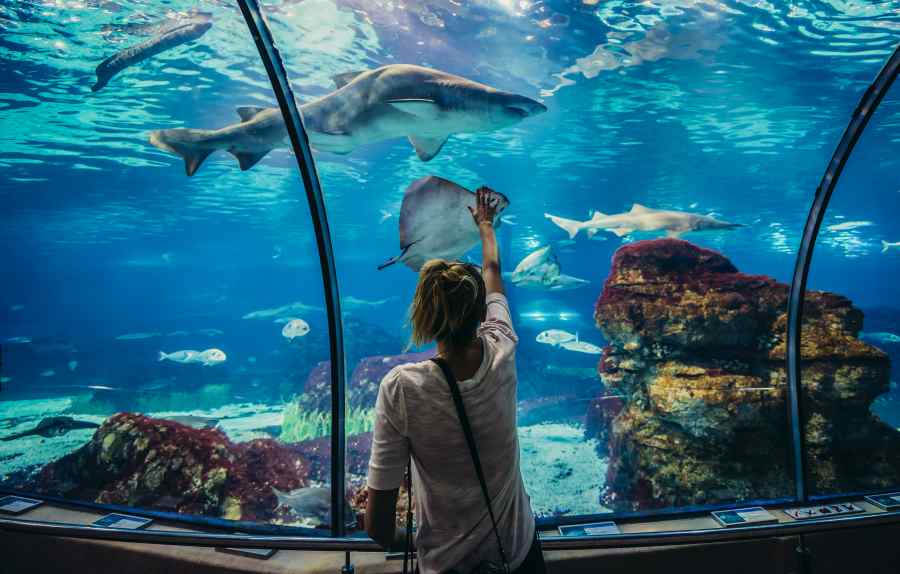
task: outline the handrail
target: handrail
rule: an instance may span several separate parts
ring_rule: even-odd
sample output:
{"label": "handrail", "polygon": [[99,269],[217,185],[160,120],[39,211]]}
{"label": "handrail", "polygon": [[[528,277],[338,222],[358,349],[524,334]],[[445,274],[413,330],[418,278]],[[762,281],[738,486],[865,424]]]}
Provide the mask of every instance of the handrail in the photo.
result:
{"label": "handrail", "polygon": [[[315,538],[284,536],[235,535],[153,530],[127,530],[41,521],[33,521],[10,518],[0,518],[0,531],[73,538],[186,546],[256,548],[267,548],[285,550],[352,552],[382,552],[382,548],[371,539],[346,537],[336,538]],[[798,536],[829,531],[900,523],[900,512],[885,512],[844,517],[734,528],[722,528],[580,537],[566,537],[560,536],[540,537],[543,550],[586,550],[591,549],[648,547],[681,544],[696,544],[753,540],[775,537]]]}
{"label": "handrail", "polygon": [[871,118],[900,71],[900,44],[861,98],[823,176],[818,188],[806,222],[792,280],[788,304],[787,373],[789,384],[788,419],[791,430],[794,479],[797,499],[802,503],[808,502],[806,450],[803,430],[801,359],[802,314],[809,269],[817,236],[830,199],[849,157]]}
{"label": "handrail", "polygon": [[330,336],[331,421],[331,528],[333,537],[345,536],[345,497],[344,488],[345,452],[345,371],[341,309],[333,251],[323,194],[303,121],[281,57],[257,0],[237,0],[267,72],[284,119],[306,192],[315,233],[321,268]]}

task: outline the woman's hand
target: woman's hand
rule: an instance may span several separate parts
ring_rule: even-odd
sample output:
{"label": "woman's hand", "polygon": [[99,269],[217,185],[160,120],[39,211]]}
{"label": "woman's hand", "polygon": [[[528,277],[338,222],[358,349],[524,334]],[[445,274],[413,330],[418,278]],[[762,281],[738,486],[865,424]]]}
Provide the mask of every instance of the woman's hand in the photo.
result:
{"label": "woman's hand", "polygon": [[500,198],[492,197],[493,190],[485,186],[480,186],[476,192],[476,203],[475,208],[467,206],[477,226],[481,226],[484,222],[492,226],[495,218]]}

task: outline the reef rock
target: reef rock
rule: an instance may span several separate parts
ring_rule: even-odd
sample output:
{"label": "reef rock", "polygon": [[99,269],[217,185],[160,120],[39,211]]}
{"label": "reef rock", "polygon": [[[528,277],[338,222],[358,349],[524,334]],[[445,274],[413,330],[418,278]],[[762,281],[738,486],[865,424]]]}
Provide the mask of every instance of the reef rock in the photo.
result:
{"label": "reef rock", "polygon": [[[358,362],[351,375],[347,390],[347,407],[353,409],[363,408],[368,409],[374,408],[378,388],[382,378],[397,365],[427,360],[433,356],[432,351],[417,353],[411,353],[396,355],[381,355],[365,357]],[[301,399],[302,405],[308,410],[331,411],[331,375],[330,362],[324,361],[317,364],[308,377],[304,389],[304,395]]]}
{"label": "reef rock", "polygon": [[[600,441],[601,455],[609,456],[606,491],[601,502],[617,512],[791,496],[790,435],[787,423],[785,358],[787,286],[769,277],[742,274],[725,256],[681,240],[663,239],[630,244],[618,250],[595,310],[595,321],[608,342],[598,368],[606,390],[588,409],[586,434]],[[864,316],[847,298],[831,293],[809,291],[806,297],[802,344],[805,427],[811,492],[818,494],[881,488],[900,483],[900,435],[870,413],[871,402],[889,389],[889,360],[882,351],[857,339]]]}
{"label": "reef rock", "polygon": [[277,499],[272,489],[290,491],[308,485],[308,464],[299,450],[270,439],[261,439],[239,444],[232,443],[219,429],[195,429],[175,422],[127,413],[120,413],[109,418],[95,433],[90,442],[79,449],[43,467],[32,486],[36,491],[101,503],[132,506],[236,520],[269,520],[276,517]]}

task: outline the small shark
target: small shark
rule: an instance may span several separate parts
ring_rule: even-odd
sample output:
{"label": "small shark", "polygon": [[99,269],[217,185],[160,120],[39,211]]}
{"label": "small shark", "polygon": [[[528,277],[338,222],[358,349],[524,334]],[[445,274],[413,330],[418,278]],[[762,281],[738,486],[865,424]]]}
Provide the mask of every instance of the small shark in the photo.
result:
{"label": "small shark", "polygon": [[134,46],[124,49],[109,57],[99,64],[96,69],[97,82],[90,88],[94,92],[101,90],[117,74],[130,66],[170,49],[200,38],[212,25],[211,19],[205,17],[193,19],[164,30],[161,34]]}
{"label": "small shark", "polygon": [[101,425],[91,422],[75,420],[69,417],[60,416],[58,417],[49,417],[42,420],[32,429],[12,435],[5,436],[0,440],[9,441],[29,436],[36,435],[51,438],[61,436],[72,430],[79,429],[97,428]]}
{"label": "small shark", "polygon": [[587,285],[589,281],[562,273],[557,257],[550,244],[529,254],[516,266],[513,272],[505,275],[518,287],[555,291],[575,289]]}
{"label": "small shark", "polygon": [[607,230],[620,237],[636,231],[652,231],[665,230],[668,236],[677,238],[684,233],[696,231],[733,229],[744,226],[741,224],[729,223],[717,220],[711,216],[671,210],[662,210],[654,209],[635,203],[629,212],[610,215],[595,211],[591,219],[581,222],[560,217],[545,213],[545,217],[569,233],[570,240],[574,238],[580,230],[586,229],[590,238],[599,230]]}
{"label": "small shark", "polygon": [[348,311],[369,308],[377,308],[397,298],[396,296],[393,296],[382,299],[374,300],[368,300],[349,295],[341,298],[341,302],[342,310]]}
{"label": "small shark", "polygon": [[872,341],[884,344],[895,344],[900,343],[900,337],[896,334],[888,332],[859,332],[859,339]]}
{"label": "small shark", "polygon": [[[367,71],[343,73],[334,77],[337,90],[315,101],[299,106],[312,148],[345,155],[362,145],[393,138],[407,137],[422,161],[428,161],[435,157],[451,134],[491,131],[514,125],[526,118],[545,112],[547,108],[543,104],[527,97],[507,92],[452,74],[415,65],[394,64]],[[205,159],[215,150],[226,150],[236,157],[242,170],[248,170],[273,149],[286,146],[287,134],[280,109],[246,106],[236,109],[242,122],[214,130],[177,128],[153,131],[149,137],[152,146],[184,157],[187,175],[193,175]]]}
{"label": "small shark", "polygon": [[219,425],[220,418],[207,417],[194,415],[175,415],[173,416],[159,417],[163,419],[171,421],[196,429],[212,429]]}
{"label": "small shark", "polygon": [[883,240],[881,241],[882,247],[881,253],[884,253],[894,248],[900,248],[900,242],[888,242]]}

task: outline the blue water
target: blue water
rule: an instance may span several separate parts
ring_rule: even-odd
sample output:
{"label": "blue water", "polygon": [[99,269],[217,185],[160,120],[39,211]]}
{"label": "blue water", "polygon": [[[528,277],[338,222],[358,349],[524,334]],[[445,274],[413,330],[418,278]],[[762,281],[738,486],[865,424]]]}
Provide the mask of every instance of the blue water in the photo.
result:
{"label": "blue water", "polygon": [[[542,329],[562,328],[602,346],[592,315],[614,251],[624,243],[664,234],[579,236],[573,244],[543,214],[586,220],[591,212],[620,213],[635,204],[702,213],[745,225],[737,230],[686,234],[684,239],[723,252],[743,271],[788,281],[813,192],[857,101],[900,37],[900,15],[894,2],[842,1],[785,3],[762,0],[533,1],[483,0],[472,2],[311,0],[264,4],[300,102],[330,93],[334,74],[400,62],[434,67],[542,101],[549,111],[497,132],[452,135],[436,159],[422,163],[404,139],[362,146],[349,155],[315,154],[325,194],[341,293],[375,303],[346,311],[349,371],[364,356],[401,353],[408,333],[402,319],[417,277],[401,264],[378,272],[376,266],[399,252],[397,215],[406,185],[424,175],[440,175],[472,190],[484,183],[508,195],[514,221],[498,230],[506,269],[540,246],[553,243],[564,272],[591,281],[581,289],[559,293],[509,289],[521,341],[522,398],[572,393],[591,397],[601,386],[589,373],[599,357],[550,348],[533,341]],[[176,127],[216,128],[237,122],[237,105],[276,105],[268,81],[237,7],[226,1],[201,4],[213,17],[213,26],[202,38],[128,68],[97,93],[91,92],[96,64],[117,50],[146,40],[123,25],[156,22],[196,6],[190,2],[58,1],[4,3],[0,8],[0,240],[4,264],[0,292],[0,341],[25,337],[32,342],[4,345],[2,401],[90,395],[89,384],[129,390],[151,385],[188,397],[168,410],[214,409],[243,402],[278,407],[300,392],[311,369],[329,357],[322,282],[312,226],[294,158],[282,148],[243,173],[232,156],[218,151],[189,179],[180,159],[148,144],[148,131]],[[897,126],[900,101],[895,90],[883,101],[838,187],[816,249],[810,286],[845,294],[863,309],[895,309],[900,249],[881,253],[881,241],[900,241]],[[242,319],[246,314],[296,302],[313,307],[298,314],[312,326],[300,345],[289,345],[272,319]],[[158,351],[214,348],[227,352],[227,363],[212,367],[157,362]],[[523,364],[578,368],[583,376],[557,383]],[[191,404],[193,395],[214,384],[228,389],[208,404]],[[122,394],[108,413],[147,405]],[[115,338],[136,332],[154,336],[124,341]],[[827,229],[845,222],[866,222],[851,229]],[[602,486],[602,460],[590,488]],[[574,504],[575,513],[587,513],[591,504]],[[888,320],[877,331],[900,330]]]}

